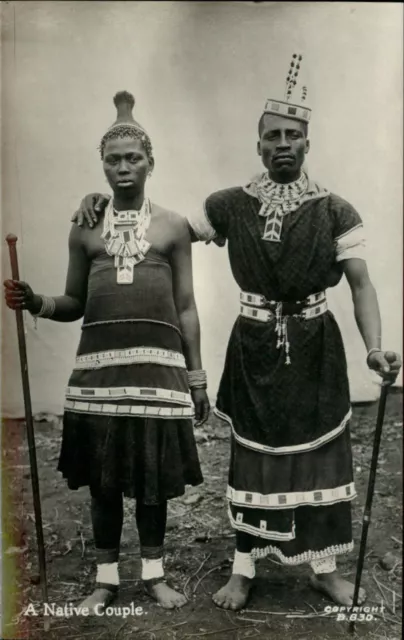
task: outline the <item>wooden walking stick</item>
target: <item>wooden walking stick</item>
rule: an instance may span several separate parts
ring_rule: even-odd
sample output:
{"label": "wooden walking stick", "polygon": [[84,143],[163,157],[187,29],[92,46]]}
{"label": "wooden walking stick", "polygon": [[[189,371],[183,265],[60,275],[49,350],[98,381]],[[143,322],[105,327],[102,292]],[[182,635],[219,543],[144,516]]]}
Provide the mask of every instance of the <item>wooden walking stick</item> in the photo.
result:
{"label": "wooden walking stick", "polygon": [[[45,552],[42,522],[40,495],[34,431],[29,382],[27,354],[24,327],[23,313],[21,309],[15,310],[16,316],[19,350],[23,391],[28,445],[31,475],[36,532],[38,551],[40,581],[44,605],[48,601],[48,597]],[[16,245],[18,237],[10,233],[6,238],[9,250],[12,276],[13,280],[19,280],[19,271]],[[49,618],[45,616],[44,621],[45,632],[49,630],[50,626]]]}
{"label": "wooden walking stick", "polygon": [[[358,606],[358,602],[361,579],[364,563],[368,532],[371,518],[371,512],[376,476],[379,452],[381,438],[384,419],[387,395],[390,383],[384,382],[382,387],[379,401],[377,418],[374,439],[372,458],[370,467],[368,488],[363,518],[361,540],[357,565],[356,576],[353,600],[353,607]],[[354,634],[355,625],[355,621],[350,621],[349,628],[350,633]]]}

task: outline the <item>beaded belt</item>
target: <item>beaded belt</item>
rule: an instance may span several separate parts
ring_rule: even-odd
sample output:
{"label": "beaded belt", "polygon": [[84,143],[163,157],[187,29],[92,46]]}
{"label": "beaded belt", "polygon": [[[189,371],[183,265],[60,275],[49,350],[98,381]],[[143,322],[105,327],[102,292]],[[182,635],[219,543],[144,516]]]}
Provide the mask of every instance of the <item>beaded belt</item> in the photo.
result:
{"label": "beaded belt", "polygon": [[289,354],[290,346],[287,334],[287,324],[288,318],[292,317],[304,319],[312,319],[325,313],[328,308],[325,292],[321,292],[311,295],[303,301],[292,302],[268,301],[263,295],[244,292],[240,292],[240,298],[241,304],[240,315],[244,317],[256,320],[264,323],[276,320],[275,332],[278,334],[277,348],[285,347],[286,359],[286,365],[291,363]]}

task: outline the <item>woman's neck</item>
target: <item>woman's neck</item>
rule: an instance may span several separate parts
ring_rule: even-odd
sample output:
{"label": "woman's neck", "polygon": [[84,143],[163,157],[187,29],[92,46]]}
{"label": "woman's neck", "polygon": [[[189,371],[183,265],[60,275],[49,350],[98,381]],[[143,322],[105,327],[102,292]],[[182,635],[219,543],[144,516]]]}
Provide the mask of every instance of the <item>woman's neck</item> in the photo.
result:
{"label": "woman's neck", "polygon": [[114,209],[118,211],[129,210],[134,210],[139,211],[143,205],[144,199],[144,192],[139,193],[135,194],[131,193],[125,194],[114,194],[113,199],[113,203]]}

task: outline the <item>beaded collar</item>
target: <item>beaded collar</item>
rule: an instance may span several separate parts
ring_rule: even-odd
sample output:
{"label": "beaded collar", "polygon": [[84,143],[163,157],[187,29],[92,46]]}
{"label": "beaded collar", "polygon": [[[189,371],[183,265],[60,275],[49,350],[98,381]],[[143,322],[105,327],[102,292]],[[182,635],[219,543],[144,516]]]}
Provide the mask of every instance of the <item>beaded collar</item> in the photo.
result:
{"label": "beaded collar", "polygon": [[114,257],[114,265],[117,270],[117,280],[118,284],[131,284],[133,280],[134,266],[143,261],[151,245],[145,238],[151,219],[151,204],[149,199],[145,198],[142,206],[139,211],[133,210],[115,212],[113,206],[113,199],[110,200],[105,211],[103,232],[101,237],[104,241],[107,254]]}
{"label": "beaded collar", "polygon": [[306,173],[302,172],[298,180],[290,183],[284,184],[277,183],[271,180],[267,172],[265,172],[253,178],[249,184],[244,187],[244,191],[250,195],[257,198],[261,203],[259,215],[266,218],[264,233],[261,239],[271,242],[280,242],[283,222],[283,217],[297,210],[305,201],[315,198],[323,197],[329,194],[327,190],[310,180]]}

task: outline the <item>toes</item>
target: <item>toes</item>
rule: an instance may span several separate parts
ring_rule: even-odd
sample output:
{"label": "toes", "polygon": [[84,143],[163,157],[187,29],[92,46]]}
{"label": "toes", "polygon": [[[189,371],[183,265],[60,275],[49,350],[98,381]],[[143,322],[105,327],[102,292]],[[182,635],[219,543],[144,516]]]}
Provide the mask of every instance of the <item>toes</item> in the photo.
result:
{"label": "toes", "polygon": [[176,604],[175,601],[165,600],[160,599],[158,602],[162,607],[168,609],[172,609],[176,608]]}
{"label": "toes", "polygon": [[225,604],[225,601],[218,598],[214,599],[213,600],[214,604],[219,607],[222,608],[224,608]]}
{"label": "toes", "polygon": [[214,600],[214,601],[216,605],[222,608],[228,608],[228,604],[226,598],[219,598],[219,597]]}
{"label": "toes", "polygon": [[[365,602],[367,595],[365,591],[361,588],[359,591],[358,598],[358,604],[359,606],[363,604]],[[352,593],[349,598],[349,603],[346,603],[350,606],[354,605],[353,604],[354,591],[352,591]]]}
{"label": "toes", "polygon": [[240,606],[236,599],[234,599],[226,593],[222,594],[221,595],[220,591],[212,596],[212,600],[216,606],[226,610],[231,610],[235,611],[240,609]]}
{"label": "toes", "polygon": [[176,607],[175,602],[172,601],[168,599],[166,600],[162,598],[157,598],[157,603],[162,607],[166,609],[173,609]]}
{"label": "toes", "polygon": [[167,599],[162,598],[158,600],[162,607],[170,609],[179,608],[183,607],[188,601],[185,596],[174,591],[168,595]]}

